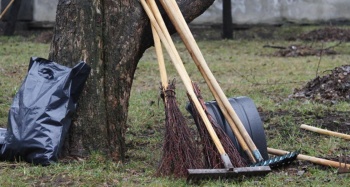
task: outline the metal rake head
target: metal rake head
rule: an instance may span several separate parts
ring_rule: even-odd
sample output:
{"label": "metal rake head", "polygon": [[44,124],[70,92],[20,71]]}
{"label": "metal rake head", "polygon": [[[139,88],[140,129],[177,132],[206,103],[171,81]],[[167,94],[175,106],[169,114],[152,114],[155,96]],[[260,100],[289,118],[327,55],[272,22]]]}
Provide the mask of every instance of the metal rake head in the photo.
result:
{"label": "metal rake head", "polygon": [[350,167],[346,162],[346,154],[345,156],[341,155],[340,154],[339,161],[339,167],[337,173],[338,174],[350,173]]}

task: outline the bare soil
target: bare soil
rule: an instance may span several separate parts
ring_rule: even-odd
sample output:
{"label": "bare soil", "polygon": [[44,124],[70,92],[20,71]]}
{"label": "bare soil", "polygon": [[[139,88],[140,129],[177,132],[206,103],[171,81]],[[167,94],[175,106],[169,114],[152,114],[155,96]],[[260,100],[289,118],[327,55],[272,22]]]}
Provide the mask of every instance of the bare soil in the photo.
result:
{"label": "bare soil", "polygon": [[334,48],[334,46],[328,48],[322,49],[324,48],[316,48],[312,46],[300,45],[291,45],[286,47],[282,46],[271,46],[267,45],[263,47],[268,47],[277,49],[279,50],[272,54],[272,56],[286,57],[290,57],[309,56],[316,56],[329,55],[333,55],[337,54],[337,52],[331,48]]}
{"label": "bare soil", "polygon": [[314,79],[307,83],[306,85],[299,89],[297,88],[291,96],[292,98],[303,99],[307,99],[319,102],[326,103],[328,102],[335,103],[338,101],[350,101],[350,65],[344,65],[334,69],[330,71],[330,73],[322,77],[318,76]]}
{"label": "bare soil", "polygon": [[325,27],[327,28],[317,29],[310,32],[299,35],[297,38],[301,40],[308,41],[322,41],[326,42],[335,41],[342,41],[346,42],[350,41],[350,29],[345,29],[337,27]]}

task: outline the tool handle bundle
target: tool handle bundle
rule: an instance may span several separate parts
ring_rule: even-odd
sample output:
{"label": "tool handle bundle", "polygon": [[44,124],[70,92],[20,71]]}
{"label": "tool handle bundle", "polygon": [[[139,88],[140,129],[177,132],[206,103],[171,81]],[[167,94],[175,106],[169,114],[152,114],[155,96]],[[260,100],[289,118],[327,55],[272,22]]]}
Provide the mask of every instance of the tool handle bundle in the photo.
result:
{"label": "tool handle bundle", "polygon": [[149,0],[147,4],[145,0],[141,0],[141,3],[150,20],[151,24],[153,28],[157,33],[164,46],[168,53],[182,81],[185,86],[187,92],[194,104],[196,109],[198,110],[200,116],[204,122],[207,129],[217,149],[220,154],[226,168],[233,168],[232,164],[226,153],[213,128],[206,114],[198,100],[192,86],[192,82],[177,51],[169,33],[162,18],[158,8],[154,0]]}
{"label": "tool handle bundle", "polygon": [[[226,119],[229,123],[237,139],[245,152],[253,163],[258,162],[263,160],[262,156],[252,140],[238,116],[231,106],[227,98],[209,68],[192,34],[177,4],[174,0],[160,0],[161,3],[181,37],[190,53],[200,72],[204,78],[209,88],[218,104]],[[171,40],[170,36],[166,30],[165,24],[159,21],[161,18],[160,14],[156,14],[152,15],[152,10],[154,14],[156,3],[152,0],[150,2],[152,5],[148,15],[153,26],[159,35],[163,34],[164,39],[161,39],[165,46],[169,44],[167,51],[171,53],[176,51],[175,47],[169,41]],[[187,90],[192,90],[189,78],[178,54],[173,55],[173,62],[183,80]],[[224,153],[225,152],[216,139],[214,134],[211,129],[210,125],[206,125],[208,130],[220,153]],[[207,120],[204,111],[199,113],[205,122]],[[143,0],[141,3],[146,4]],[[196,108],[199,108],[196,103]],[[188,92],[193,96],[192,93]]]}

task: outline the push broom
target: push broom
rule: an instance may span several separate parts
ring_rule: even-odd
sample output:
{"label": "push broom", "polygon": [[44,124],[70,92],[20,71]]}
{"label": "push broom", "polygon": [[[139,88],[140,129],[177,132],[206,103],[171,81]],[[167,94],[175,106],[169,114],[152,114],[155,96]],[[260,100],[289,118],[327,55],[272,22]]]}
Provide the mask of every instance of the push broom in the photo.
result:
{"label": "push broom", "polygon": [[[258,167],[238,168],[234,168],[220,141],[219,141],[218,137],[210,123],[210,122],[199,102],[195,94],[192,86],[191,81],[175,48],[173,43],[172,43],[171,39],[169,40],[170,35],[166,37],[164,34],[170,34],[167,32],[163,32],[153,15],[152,11],[149,8],[145,0],[141,0],[141,3],[148,16],[150,20],[152,25],[157,32],[167,51],[170,57],[184,84],[188,94],[193,102],[201,117],[220,155],[226,169],[215,169],[205,170],[207,176],[211,176],[215,175],[217,177],[228,177],[244,175],[251,174],[257,175],[258,174],[265,174],[270,171],[270,168],[265,166]],[[203,176],[203,174],[200,175]]]}

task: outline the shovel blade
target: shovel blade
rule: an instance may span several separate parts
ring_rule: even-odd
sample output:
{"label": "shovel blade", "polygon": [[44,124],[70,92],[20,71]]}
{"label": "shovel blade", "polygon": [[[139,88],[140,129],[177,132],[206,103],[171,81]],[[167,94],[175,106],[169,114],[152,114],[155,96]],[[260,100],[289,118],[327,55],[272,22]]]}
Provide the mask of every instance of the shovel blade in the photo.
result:
{"label": "shovel blade", "polygon": [[195,181],[209,179],[226,179],[243,177],[252,176],[263,176],[267,174],[272,170],[269,166],[258,166],[256,167],[244,167],[229,169],[188,169],[188,176],[187,181]]}

